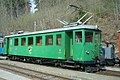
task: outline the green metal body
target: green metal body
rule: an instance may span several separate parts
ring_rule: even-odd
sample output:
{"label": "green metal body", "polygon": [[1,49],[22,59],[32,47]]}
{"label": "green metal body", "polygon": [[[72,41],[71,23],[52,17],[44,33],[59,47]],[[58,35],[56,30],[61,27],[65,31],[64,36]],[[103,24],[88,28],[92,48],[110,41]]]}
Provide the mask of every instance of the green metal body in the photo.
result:
{"label": "green metal body", "polygon": [[[89,30],[85,29],[81,29],[79,30],[72,30],[66,31],[54,32],[39,34],[28,35],[18,36],[10,37],[6,37],[6,42],[4,46],[5,50],[5,54],[21,56],[35,57],[40,58],[47,58],[54,59],[67,60],[71,56],[74,61],[83,62],[95,61],[95,58],[99,56],[100,54],[101,35],[101,31],[97,30]],[[53,45],[49,46],[50,45],[45,45],[45,40],[46,42],[45,37],[48,35],[53,35]],[[85,32],[92,32],[93,34],[92,42],[85,42]],[[82,42],[80,43],[75,42],[75,33],[77,32],[81,32],[82,34]],[[36,36],[42,36],[42,46],[36,46]],[[62,38],[61,43],[61,45],[56,45],[56,36],[57,34],[61,34]],[[33,37],[33,44],[32,46],[28,46],[28,37]],[[21,46],[21,38],[25,38],[26,40],[26,44],[25,46]],[[15,38],[18,38],[18,46],[14,46],[14,42]],[[98,35],[98,42],[95,42],[96,38],[95,36],[96,32]]]}
{"label": "green metal body", "polygon": [[[75,31],[73,33],[73,36],[74,34],[73,39],[76,39],[75,38],[75,32],[79,32],[79,31],[82,32],[82,42],[80,43],[76,43],[75,40],[74,40],[73,41],[73,60],[77,61],[88,62],[94,61],[99,55],[100,57],[100,53],[101,39],[101,33],[99,31],[89,30],[79,30]],[[94,41],[90,42],[85,42],[85,32],[93,32],[93,39],[92,40]],[[98,33],[99,36],[96,38],[98,38],[98,42],[95,42],[96,36],[95,38],[95,33]]]}

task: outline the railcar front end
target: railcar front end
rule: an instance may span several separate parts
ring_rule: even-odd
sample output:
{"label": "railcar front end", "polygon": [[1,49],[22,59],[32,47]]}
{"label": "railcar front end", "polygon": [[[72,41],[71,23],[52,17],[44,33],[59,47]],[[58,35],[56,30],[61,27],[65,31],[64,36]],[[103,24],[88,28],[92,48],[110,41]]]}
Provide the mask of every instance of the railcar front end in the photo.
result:
{"label": "railcar front end", "polygon": [[92,63],[93,64],[95,59],[99,56],[100,56],[100,52],[101,38],[101,31],[91,30],[77,30],[79,31],[74,31],[74,35],[73,33],[74,37],[73,52],[74,52],[73,56],[73,60],[80,61],[82,63],[87,64],[91,64]]}
{"label": "railcar front end", "polygon": [[101,42],[101,32],[100,30],[88,29],[83,29],[79,30],[74,30],[73,35],[73,60],[81,64],[82,64],[83,67],[89,70],[91,69],[91,65],[93,67],[95,67],[97,63],[97,59],[98,61],[100,56]]}

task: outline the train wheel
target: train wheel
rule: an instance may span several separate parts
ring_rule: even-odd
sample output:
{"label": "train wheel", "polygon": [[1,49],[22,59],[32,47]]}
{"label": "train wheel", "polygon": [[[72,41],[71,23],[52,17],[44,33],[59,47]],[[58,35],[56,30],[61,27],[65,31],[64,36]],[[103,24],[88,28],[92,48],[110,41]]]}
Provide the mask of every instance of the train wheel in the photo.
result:
{"label": "train wheel", "polygon": [[85,67],[84,66],[84,71],[89,73],[93,72],[91,67],[89,66]]}
{"label": "train wheel", "polygon": [[61,64],[57,62],[53,65],[56,67],[59,67],[60,65]]}
{"label": "train wheel", "polygon": [[38,62],[41,66],[43,64],[42,60],[41,60]]}
{"label": "train wheel", "polygon": [[107,65],[112,66],[114,66],[116,64],[112,61],[106,61]]}

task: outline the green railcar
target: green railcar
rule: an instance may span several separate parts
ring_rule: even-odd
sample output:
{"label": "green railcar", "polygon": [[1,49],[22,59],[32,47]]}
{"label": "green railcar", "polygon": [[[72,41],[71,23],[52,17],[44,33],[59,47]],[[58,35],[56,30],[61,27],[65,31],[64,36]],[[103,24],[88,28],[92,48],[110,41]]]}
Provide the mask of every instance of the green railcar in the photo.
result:
{"label": "green railcar", "polygon": [[85,68],[87,66],[86,70],[87,68],[89,71],[88,66],[89,65],[96,65],[96,60],[100,55],[101,37],[101,31],[96,27],[98,26],[86,25],[79,25],[72,27],[68,27],[56,29],[47,30],[35,32],[25,33],[21,34],[11,35],[5,37],[6,42],[4,46],[5,48],[5,54],[8,54],[11,60],[12,59],[17,59],[22,60],[20,59],[26,60],[30,60],[44,62],[47,60],[48,61],[53,61],[53,62],[63,66],[70,65],[72,64],[72,66],[75,65],[82,67],[81,66]]}

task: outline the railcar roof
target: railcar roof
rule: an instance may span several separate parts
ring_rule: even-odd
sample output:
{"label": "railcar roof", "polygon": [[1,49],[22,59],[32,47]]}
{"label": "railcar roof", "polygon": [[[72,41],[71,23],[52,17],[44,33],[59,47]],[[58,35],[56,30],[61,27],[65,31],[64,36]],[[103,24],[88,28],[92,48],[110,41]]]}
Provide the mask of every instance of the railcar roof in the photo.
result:
{"label": "railcar roof", "polygon": [[54,29],[45,30],[41,31],[31,32],[20,34],[18,34],[6,36],[4,37],[13,37],[17,36],[30,35],[35,34],[46,33],[53,32],[66,31],[71,30],[82,29],[86,29],[99,30],[97,26],[89,25],[77,25],[79,26],[71,27],[67,27]]}

